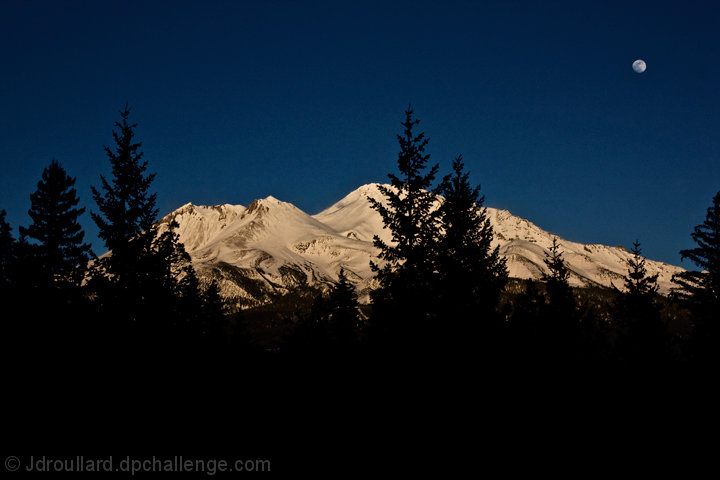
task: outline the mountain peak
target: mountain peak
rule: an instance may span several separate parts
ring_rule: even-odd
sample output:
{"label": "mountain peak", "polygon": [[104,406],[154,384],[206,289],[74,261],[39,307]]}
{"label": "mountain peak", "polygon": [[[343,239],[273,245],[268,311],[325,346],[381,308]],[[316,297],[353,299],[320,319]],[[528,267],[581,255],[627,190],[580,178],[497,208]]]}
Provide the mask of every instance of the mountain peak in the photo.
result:
{"label": "mountain peak", "polygon": [[295,210],[299,210],[295,206],[290,203],[282,201],[272,196],[268,196],[262,199],[256,199],[247,207],[246,214],[257,213],[266,213],[273,207],[277,208],[278,207],[289,208]]}
{"label": "mountain peak", "polygon": [[[364,301],[368,301],[368,293],[372,287],[373,277],[369,264],[378,255],[372,239],[377,236],[387,244],[392,243],[392,232],[384,226],[381,216],[370,204],[368,197],[384,203],[381,187],[391,188],[389,184],[371,183],[358,187],[336,203],[312,217],[295,206],[271,196],[254,200],[247,208],[237,205],[197,206],[188,202],[165,218],[180,223],[176,231],[201,275],[219,280],[226,295],[260,301],[266,293],[295,285],[324,285],[334,281],[340,268],[354,275]],[[507,258],[510,277],[539,279],[546,270],[544,260],[555,235],[508,211],[488,207],[488,216],[496,235],[492,246],[500,246],[500,254]],[[623,280],[631,254],[625,249],[600,245],[586,245],[558,238],[571,273],[571,285],[597,285],[610,286]],[[672,275],[683,270],[679,267],[647,260],[648,274],[659,274],[660,292],[670,291]]]}
{"label": "mountain peak", "polygon": [[250,203],[251,204],[247,207],[246,212],[248,214],[257,213],[261,213],[265,211],[267,211],[267,207],[263,204],[263,200],[261,199],[257,199]]}

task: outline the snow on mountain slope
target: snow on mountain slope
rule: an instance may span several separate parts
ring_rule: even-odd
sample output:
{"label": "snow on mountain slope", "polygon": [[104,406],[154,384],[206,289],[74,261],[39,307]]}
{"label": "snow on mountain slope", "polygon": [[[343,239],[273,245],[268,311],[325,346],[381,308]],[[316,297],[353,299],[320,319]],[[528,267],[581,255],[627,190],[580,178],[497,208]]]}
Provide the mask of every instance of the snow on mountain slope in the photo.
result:
{"label": "snow on mountain slope", "polygon": [[247,208],[239,206],[204,207],[184,206],[164,218],[163,223],[174,219],[180,225],[177,230],[200,276],[217,279],[225,295],[242,299],[246,305],[265,301],[272,292],[282,292],[291,287],[302,285],[327,285],[336,280],[341,267],[345,269],[347,276],[356,283],[363,296],[367,297],[368,282],[371,278],[369,263],[376,253],[371,244],[346,237],[292,205],[270,197],[252,202]]}
{"label": "snow on mountain slope", "polygon": [[[266,302],[272,292],[284,292],[291,287],[303,285],[327,286],[336,279],[341,266],[358,288],[361,301],[367,302],[372,284],[371,260],[376,260],[377,250],[371,243],[375,234],[389,243],[392,235],[383,225],[380,215],[370,207],[367,197],[383,200],[377,184],[368,184],[357,189],[330,207],[315,215],[311,216],[291,204],[270,197],[252,202],[248,207],[228,205],[204,207],[187,204],[165,217],[160,223],[166,223],[173,219],[179,223],[178,233],[201,277],[217,279],[225,295],[238,298],[246,305]],[[556,236],[507,211],[488,208],[487,212],[495,232],[495,243],[506,258],[510,277],[538,279],[548,270],[543,261]],[[622,287],[631,254],[624,248],[601,245],[585,245],[557,238],[571,273],[570,283],[577,286],[597,285]],[[668,293],[672,275],[684,269],[648,259],[646,265],[649,275],[658,274],[660,291]]]}
{"label": "snow on mountain slope", "polygon": [[[495,232],[494,246],[499,246],[502,255],[506,257],[510,277],[538,280],[548,271],[544,262],[545,256],[552,244],[553,238],[557,237],[560,248],[571,272],[570,283],[575,286],[599,285],[609,287],[613,285],[622,288],[627,269],[627,261],[633,256],[625,248],[600,245],[586,245],[565,240],[543,230],[527,220],[513,215],[509,212],[488,207],[486,212]],[[351,235],[363,240],[370,240],[376,232],[387,243],[390,239],[390,231],[382,229],[382,220],[379,214],[369,206],[368,196],[378,200],[384,199],[376,183],[360,187],[332,206],[316,215],[317,219],[346,235]],[[648,259],[646,265],[649,275],[659,274],[658,283],[661,292],[668,293],[671,287],[671,277],[684,269]]]}
{"label": "snow on mountain slope", "polygon": [[368,197],[384,203],[384,197],[378,188],[378,184],[374,183],[362,186],[349,194],[338,202],[313,217],[331,227],[345,236],[363,241],[373,242],[373,235],[377,235],[388,244],[392,237],[390,230],[384,228],[381,216],[371,208]]}
{"label": "snow on mountain slope", "polygon": [[187,251],[193,251],[207,244],[229,225],[242,216],[246,209],[241,205],[236,206],[228,204],[210,207],[204,206],[196,206],[189,202],[162,219],[161,224],[173,219],[177,221],[179,225],[176,231],[180,236],[180,241],[184,244]]}
{"label": "snow on mountain slope", "polygon": [[[510,277],[539,279],[548,270],[544,263],[545,255],[552,245],[553,239],[557,238],[559,246],[571,274],[570,283],[575,286],[585,286],[596,285],[623,288],[624,278],[628,269],[628,262],[633,256],[628,250],[620,246],[613,247],[595,244],[583,244],[566,240],[543,230],[526,220],[513,215],[508,211],[488,208],[487,211],[496,236],[495,241],[500,247],[501,254],[506,257]],[[668,293],[672,286],[671,279],[673,274],[681,272],[682,268],[647,259],[646,266],[649,275],[658,274],[658,285],[661,293]]]}

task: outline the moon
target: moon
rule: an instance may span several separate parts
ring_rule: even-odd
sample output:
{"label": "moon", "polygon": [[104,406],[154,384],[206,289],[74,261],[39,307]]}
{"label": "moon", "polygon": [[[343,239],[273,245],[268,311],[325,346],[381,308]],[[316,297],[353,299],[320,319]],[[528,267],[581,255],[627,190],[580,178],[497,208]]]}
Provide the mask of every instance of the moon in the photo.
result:
{"label": "moon", "polygon": [[645,61],[641,59],[638,59],[633,62],[632,66],[633,70],[637,73],[642,73],[646,70],[647,66]]}

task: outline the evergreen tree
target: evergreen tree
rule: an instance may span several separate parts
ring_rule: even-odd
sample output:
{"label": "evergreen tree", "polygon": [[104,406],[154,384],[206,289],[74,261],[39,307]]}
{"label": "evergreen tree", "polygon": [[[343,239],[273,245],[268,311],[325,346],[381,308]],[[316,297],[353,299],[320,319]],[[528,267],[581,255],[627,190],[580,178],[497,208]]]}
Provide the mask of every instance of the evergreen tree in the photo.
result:
{"label": "evergreen tree", "polygon": [[189,292],[187,284],[183,289],[182,281],[190,274],[190,260],[175,230],[177,224],[171,220],[156,225],[156,194],[149,189],[156,175],[147,173],[147,164],[140,149],[142,144],[134,140],[136,124],[129,123],[130,108],[126,106],[120,113],[121,121],[116,123],[113,133],[115,148],[104,147],[112,168],[112,178],[110,182],[102,175],[100,188],[91,188],[100,213],[91,212],[92,217],[99,229],[99,234],[111,254],[96,260],[93,282],[103,305],[105,313],[124,323],[129,322],[151,337],[168,334],[168,328],[185,327],[189,321],[179,306],[178,298],[184,294],[188,297],[200,294]]}
{"label": "evergreen tree", "polygon": [[226,323],[226,312],[227,308],[225,302],[220,294],[220,289],[216,281],[213,279],[204,292],[203,305],[203,313],[204,335],[212,342],[216,344],[220,342],[225,332]]}
{"label": "evergreen tree", "polygon": [[[142,161],[143,153],[139,151],[143,143],[134,141],[136,124],[128,123],[130,110],[127,105],[120,113],[122,122],[114,122],[119,131],[112,131],[116,146],[114,150],[106,146],[105,151],[112,167],[112,179],[109,183],[105,177],[101,175],[101,189],[92,186],[93,197],[101,213],[90,212],[99,229],[99,235],[105,242],[107,248],[113,251],[113,256],[123,260],[129,247],[130,241],[143,234],[152,236],[152,230],[158,211],[155,206],[156,202],[156,194],[149,191],[156,174],[147,174],[147,161]],[[119,265],[114,265],[118,275],[122,269]],[[119,260],[113,263],[123,263]]]}
{"label": "evergreen tree", "polygon": [[301,356],[322,358],[327,355],[337,356],[351,352],[358,346],[360,329],[360,323],[358,305],[354,286],[347,277],[342,267],[338,276],[338,281],[334,283],[326,295],[319,293],[315,298],[309,315],[301,316],[290,336],[286,340],[286,347],[292,352]]}
{"label": "evergreen tree", "polygon": [[484,196],[480,196],[480,187],[471,187],[460,155],[453,163],[453,174],[445,176],[437,191],[443,198],[439,211],[441,232],[437,250],[438,287],[436,291],[440,301],[439,314],[453,324],[456,335],[469,340],[477,330],[478,322],[483,321],[486,327],[496,323],[492,320],[498,320],[496,310],[501,293],[507,281],[506,259],[500,256],[499,247],[492,248],[493,229],[484,206]]}
{"label": "evergreen tree", "polygon": [[698,247],[680,251],[681,259],[689,259],[703,271],[688,271],[675,275],[673,280],[678,286],[674,293],[689,307],[692,314],[694,326],[692,341],[693,356],[707,365],[720,363],[720,313],[720,190],[713,198],[713,204],[708,208],[705,221],[701,224],[695,227],[691,237]]}
{"label": "evergreen tree", "polygon": [[19,272],[17,255],[20,249],[12,234],[12,227],[6,220],[6,210],[0,210],[0,307],[3,313],[3,320],[0,324],[0,346],[6,353],[17,347],[20,324],[19,314],[23,299],[19,298],[18,277]]}
{"label": "evergreen tree", "polygon": [[516,296],[512,304],[512,314],[509,321],[510,360],[518,365],[532,365],[542,353],[543,347],[542,342],[544,325],[542,320],[545,309],[545,296],[538,287],[535,281],[531,279],[526,281],[524,290]]}
{"label": "evergreen tree", "polygon": [[11,273],[15,243],[12,233],[12,228],[6,220],[6,210],[0,210],[0,290],[3,294],[2,298],[4,299],[4,293],[9,290],[11,279]]}
{"label": "evergreen tree", "polygon": [[668,360],[669,344],[669,337],[666,327],[662,321],[657,303],[657,296],[658,288],[657,283],[658,275],[648,276],[639,242],[636,240],[631,251],[633,257],[628,260],[628,272],[625,282],[625,291],[618,294],[618,300],[614,310],[614,317],[617,331],[616,348],[618,357],[621,361],[637,366],[656,368],[660,367]]}
{"label": "evergreen tree", "polygon": [[553,238],[553,243],[544,261],[550,273],[544,273],[542,279],[546,283],[547,299],[543,314],[542,325],[542,333],[547,350],[548,358],[552,360],[560,360],[569,364],[575,360],[578,329],[577,306],[569,281],[570,273],[560,250],[557,238]]}
{"label": "evergreen tree", "polygon": [[642,251],[639,241],[635,241],[630,252],[634,256],[628,262],[628,274],[625,280],[625,288],[629,296],[653,299],[658,292],[658,288],[657,284],[658,274],[651,276],[647,276],[647,270],[645,266],[645,258],[641,256]]}
{"label": "evergreen tree", "polygon": [[101,188],[92,187],[93,196],[100,213],[90,212],[99,230],[98,234],[112,254],[97,260],[98,271],[116,287],[114,291],[127,299],[118,299],[120,304],[130,308],[139,302],[142,297],[141,287],[148,260],[152,253],[152,243],[155,237],[154,222],[157,216],[156,201],[156,194],[149,191],[156,174],[146,174],[147,162],[142,160],[143,153],[139,151],[142,144],[134,141],[136,124],[129,123],[130,108],[126,106],[120,113],[122,122],[114,122],[117,129],[112,131],[116,146],[114,150],[106,146],[105,151],[113,169],[111,182],[101,175]]}
{"label": "evergreen tree", "polygon": [[544,261],[549,270],[549,273],[543,273],[542,278],[548,285],[548,289],[555,289],[564,293],[570,288],[568,282],[570,274],[562,254],[559,250],[559,245],[557,241],[557,237],[554,237],[552,245],[548,252],[544,252],[546,257]]}
{"label": "evergreen tree", "polygon": [[576,305],[569,282],[570,272],[566,265],[562,254],[559,250],[559,246],[556,236],[549,251],[545,253],[546,257],[544,261],[549,270],[548,274],[543,272],[542,279],[546,284],[549,304],[556,314],[568,315],[575,311]]}
{"label": "evergreen tree", "polygon": [[201,336],[204,329],[204,324],[203,324],[205,313],[204,309],[205,299],[199,280],[190,260],[189,255],[183,260],[179,270],[179,274],[176,280],[177,286],[176,302],[178,307],[177,318],[181,328],[187,327],[186,329],[188,334]]}
{"label": "evergreen tree", "polygon": [[45,280],[40,283],[46,286],[55,285],[78,285],[84,276],[91,247],[83,242],[84,233],[78,219],[84,212],[86,208],[77,208],[79,201],[74,186],[76,179],[69,176],[57,160],[53,159],[49,166],[43,170],[41,181],[37,183],[37,189],[31,196],[31,208],[28,213],[33,222],[28,228],[20,227],[21,234],[36,241],[34,248],[38,269],[36,275]]}
{"label": "evergreen tree", "polygon": [[174,220],[164,221],[156,229],[156,236],[152,243],[150,254],[145,258],[144,272],[147,277],[145,284],[146,291],[154,290],[154,294],[148,297],[147,308],[155,310],[154,319],[163,318],[166,322],[159,322],[158,328],[172,328],[179,334],[202,332],[204,319],[203,300],[199,283],[189,255],[179,239],[179,235],[175,230],[180,225]]}
{"label": "evergreen tree", "polygon": [[338,276],[338,281],[335,283],[330,291],[328,299],[329,313],[329,319],[331,334],[335,343],[345,346],[357,344],[360,325],[357,296],[354,286],[348,279],[342,267]]}
{"label": "evergreen tree", "polygon": [[428,140],[423,133],[415,134],[413,130],[420,120],[413,119],[413,110],[409,108],[405,111],[404,133],[397,136],[400,147],[397,164],[400,176],[390,173],[391,187],[380,186],[379,190],[385,198],[383,203],[369,197],[371,207],[377,211],[392,235],[392,244],[387,244],[378,237],[374,236],[374,245],[380,250],[379,259],[386,263],[382,266],[371,262],[379,287],[372,292],[373,312],[371,323],[374,336],[389,344],[416,343],[424,341],[413,335],[424,336],[428,331],[433,309],[433,297],[432,289],[434,282],[438,214],[434,206],[437,197],[429,190],[438,170],[438,164],[425,171],[430,155],[425,153]]}

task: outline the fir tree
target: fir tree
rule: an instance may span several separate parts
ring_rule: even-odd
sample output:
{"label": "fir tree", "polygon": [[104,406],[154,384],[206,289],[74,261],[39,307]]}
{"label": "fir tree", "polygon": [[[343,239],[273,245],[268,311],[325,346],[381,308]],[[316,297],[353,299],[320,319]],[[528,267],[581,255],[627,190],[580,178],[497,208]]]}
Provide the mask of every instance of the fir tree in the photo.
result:
{"label": "fir tree", "polygon": [[118,130],[112,131],[115,144],[114,150],[106,146],[105,151],[112,168],[112,178],[109,182],[105,177],[101,176],[101,188],[92,187],[93,196],[100,213],[90,212],[99,230],[98,234],[112,254],[96,261],[97,272],[117,287],[114,292],[128,298],[124,300],[118,299],[120,304],[131,308],[143,298],[142,288],[149,258],[152,254],[152,243],[155,237],[154,223],[157,215],[156,202],[156,194],[149,191],[156,174],[147,174],[147,161],[142,161],[143,153],[139,151],[142,144],[134,141],[136,124],[129,123],[130,108],[126,105],[125,109],[120,111],[121,121],[114,123]]}
{"label": "fir tree", "polygon": [[544,334],[543,329],[547,327],[543,324],[543,317],[546,307],[546,300],[545,296],[538,287],[535,281],[530,279],[525,282],[525,289],[517,295],[512,303],[512,314],[509,321],[510,361],[520,365],[530,365],[537,361],[538,357],[542,354]]}
{"label": "fir tree", "polygon": [[0,292],[6,293],[9,288],[11,280],[11,272],[13,261],[13,257],[15,241],[12,235],[12,228],[6,220],[6,210],[0,210]]}
{"label": "fir tree", "polygon": [[149,191],[156,174],[147,174],[147,161],[142,161],[143,153],[139,151],[143,143],[134,141],[136,124],[128,123],[130,110],[127,105],[120,113],[122,122],[114,122],[119,131],[112,131],[116,146],[114,150],[106,146],[105,151],[112,167],[112,179],[109,183],[105,177],[101,175],[101,190],[92,187],[93,197],[101,213],[90,213],[99,229],[99,235],[105,242],[107,248],[113,251],[115,256],[122,255],[130,240],[145,232],[150,233],[158,213],[156,207],[156,194]]}
{"label": "fir tree", "polygon": [[629,296],[634,297],[639,297],[653,299],[658,292],[658,288],[657,284],[658,274],[651,276],[647,276],[647,270],[645,266],[645,258],[641,256],[642,251],[639,241],[635,241],[630,252],[634,256],[628,262],[628,274],[625,280],[625,288]]}
{"label": "fir tree", "polygon": [[334,341],[341,345],[351,345],[357,343],[360,326],[357,296],[354,286],[348,279],[342,267],[338,275],[338,281],[335,283],[330,291],[328,299],[330,331]]}
{"label": "fir tree", "polygon": [[338,277],[338,281],[333,284],[327,294],[318,293],[315,297],[309,315],[301,316],[294,330],[286,340],[287,350],[306,357],[315,357],[320,358],[326,355],[336,356],[352,352],[359,344],[360,324],[358,305],[354,286],[347,278],[345,271],[341,268]]}
{"label": "fir tree", "polygon": [[189,256],[183,259],[179,270],[179,274],[176,280],[177,286],[176,302],[178,307],[177,318],[181,328],[187,327],[188,334],[202,336],[205,327],[204,324],[205,310],[204,312],[205,298],[199,280],[190,260]]}
{"label": "fir tree", "polygon": [[198,280],[189,255],[179,239],[179,235],[175,230],[180,225],[174,220],[163,221],[156,231],[156,236],[152,243],[150,254],[145,258],[144,273],[147,277],[145,290],[154,289],[155,293],[148,300],[148,308],[156,309],[156,318],[163,318],[167,321],[158,327],[167,327],[175,329],[177,333],[185,333],[202,331],[204,318],[203,301]]}
{"label": "fir tree", "polygon": [[400,342],[414,343],[413,334],[422,334],[427,331],[433,309],[432,290],[435,266],[438,213],[433,207],[437,198],[429,190],[438,170],[437,164],[425,172],[430,155],[425,153],[428,140],[423,133],[415,135],[414,128],[420,121],[413,118],[413,111],[409,107],[405,114],[403,135],[397,135],[400,148],[397,165],[400,175],[390,174],[391,187],[380,186],[379,190],[385,198],[384,202],[369,198],[371,207],[377,211],[392,235],[392,244],[387,244],[378,237],[374,236],[374,244],[380,251],[378,258],[386,263],[382,266],[371,261],[371,267],[380,286],[371,293],[373,305],[372,330],[386,342],[396,345]]}
{"label": "fir tree", "polygon": [[546,284],[547,302],[543,312],[542,331],[549,359],[563,361],[569,364],[575,360],[578,330],[577,305],[569,281],[570,273],[560,250],[557,238],[553,238],[553,243],[544,261],[549,270],[542,278]]}
{"label": "fir tree", "polygon": [[548,252],[544,252],[546,257],[544,261],[549,270],[549,273],[543,273],[542,278],[548,285],[549,290],[551,285],[553,289],[564,290],[569,290],[569,271],[566,265],[563,257],[563,253],[559,251],[559,245],[557,241],[557,237],[554,237],[552,245]]}
{"label": "fir tree", "polygon": [[689,259],[702,270],[683,272],[674,276],[673,280],[678,286],[674,293],[688,306],[692,314],[694,326],[692,341],[692,354],[699,360],[707,365],[720,363],[720,313],[720,190],[713,198],[713,204],[708,208],[705,221],[701,224],[695,227],[691,237],[698,247],[680,251],[681,259]]}
{"label": "fir tree", "polygon": [[214,278],[204,291],[203,302],[203,314],[204,334],[211,342],[216,343],[221,341],[226,325],[226,313],[227,309],[225,302],[220,294],[220,289]]}
{"label": "fir tree", "polygon": [[544,261],[549,271],[548,273],[543,273],[542,280],[546,283],[549,305],[557,314],[568,315],[575,311],[576,305],[569,282],[570,273],[565,263],[562,252],[560,252],[556,236],[552,245],[548,252],[545,253],[546,257]]}
{"label": "fir tree", "polygon": [[156,194],[149,189],[156,175],[147,173],[147,164],[140,149],[141,143],[134,140],[136,124],[129,123],[130,110],[127,106],[120,112],[121,121],[115,123],[113,134],[115,148],[104,147],[112,168],[112,177],[110,181],[101,175],[101,188],[91,188],[100,213],[90,213],[99,228],[99,235],[112,253],[96,260],[93,281],[106,313],[121,321],[129,321],[151,336],[165,335],[168,328],[185,327],[189,320],[180,309],[178,300],[183,294],[190,295],[189,291],[182,292],[182,279],[188,275],[190,260],[175,230],[177,224],[171,220],[156,225]]}
{"label": "fir tree", "polygon": [[90,245],[83,243],[84,233],[78,219],[84,212],[86,208],[77,208],[79,201],[74,186],[76,179],[69,176],[57,160],[53,159],[49,166],[43,170],[41,181],[37,183],[37,189],[31,196],[31,207],[28,213],[33,222],[28,228],[20,227],[21,234],[36,241],[34,248],[38,270],[35,274],[45,279],[41,283],[45,285],[78,285],[82,279],[88,262]]}
{"label": "fir tree", "polygon": [[616,348],[617,356],[621,361],[636,366],[655,368],[662,366],[668,359],[669,345],[669,337],[666,327],[662,321],[657,303],[657,296],[658,288],[657,283],[658,275],[648,276],[639,242],[636,241],[631,250],[632,256],[628,261],[628,273],[625,280],[625,291],[618,294],[618,300],[614,309],[614,317],[617,331]]}
{"label": "fir tree", "polygon": [[492,248],[493,230],[484,205],[484,196],[480,196],[480,187],[471,187],[460,155],[453,163],[453,174],[445,176],[437,191],[444,199],[439,209],[441,234],[438,244],[437,268],[439,273],[437,293],[440,299],[439,314],[455,324],[460,330],[456,332],[462,337],[470,334],[469,327],[483,321],[488,327],[497,316],[496,311],[501,292],[507,281],[506,259],[500,256],[499,247]]}

